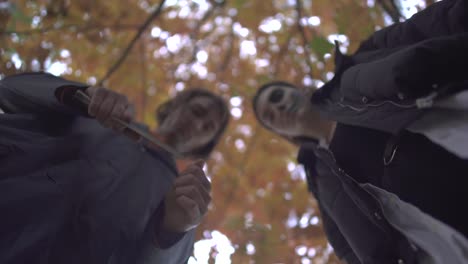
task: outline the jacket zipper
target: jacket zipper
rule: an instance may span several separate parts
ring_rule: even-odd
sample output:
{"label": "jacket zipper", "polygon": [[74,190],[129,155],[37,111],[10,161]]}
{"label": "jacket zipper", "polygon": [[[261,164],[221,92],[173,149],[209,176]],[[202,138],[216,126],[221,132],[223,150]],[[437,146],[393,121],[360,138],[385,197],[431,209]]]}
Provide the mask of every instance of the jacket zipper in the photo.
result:
{"label": "jacket zipper", "polygon": [[[330,162],[324,162],[334,175],[335,174],[338,178],[342,178],[341,177],[339,173],[340,172],[349,180],[353,182],[357,185],[365,192],[368,194],[377,201],[377,203],[380,207],[380,209],[382,209],[382,205],[379,201],[375,199],[375,196],[374,196],[366,190],[364,189],[352,178],[342,169],[337,166],[334,167],[337,167],[339,172],[337,172],[335,168],[328,163]],[[319,150],[323,150],[321,151],[324,152],[331,158],[335,165],[336,164],[337,164],[336,160],[334,156],[331,152],[324,148],[320,146],[316,148]],[[378,223],[374,221],[372,216],[369,218],[373,219],[371,221],[389,237],[391,238],[392,237],[390,233]],[[359,206],[359,202],[355,204],[363,211],[362,206]]]}

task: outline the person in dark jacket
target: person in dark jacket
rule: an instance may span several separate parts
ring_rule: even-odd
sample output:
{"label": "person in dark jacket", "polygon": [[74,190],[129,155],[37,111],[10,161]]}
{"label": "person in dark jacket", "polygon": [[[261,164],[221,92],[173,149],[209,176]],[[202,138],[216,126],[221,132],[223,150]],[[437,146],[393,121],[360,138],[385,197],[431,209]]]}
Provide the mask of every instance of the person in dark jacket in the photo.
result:
{"label": "person in dark jacket", "polygon": [[[308,92],[299,90],[287,82],[272,82],[264,85],[258,90],[253,100],[253,108],[258,121],[267,129],[281,136],[292,143],[301,147],[298,158],[298,162],[303,164],[306,172],[308,188],[318,202],[324,228],[328,239],[339,258],[347,263],[396,263],[397,259],[413,259],[413,256],[400,256],[400,252],[396,252],[391,233],[392,229],[384,223],[375,223],[375,219],[367,217],[364,213],[359,213],[361,208],[374,201],[370,199],[365,203],[354,204],[351,197],[360,196],[352,192],[348,193],[345,184],[349,184],[349,180],[342,182],[344,176],[339,177],[332,172],[341,170],[334,162],[333,156],[324,148],[331,139],[335,128],[335,124],[321,117],[304,98]],[[332,163],[332,167],[327,170],[323,163]],[[323,161],[316,156],[322,155]],[[321,151],[319,155],[316,151]],[[371,208],[376,206],[367,206]]]}
{"label": "person in dark jacket", "polygon": [[401,199],[453,228],[466,237],[468,233],[468,220],[462,212],[466,207],[465,191],[468,181],[465,176],[468,171],[468,162],[450,152],[443,146],[434,143],[423,134],[411,132],[411,125],[434,110],[439,102],[468,88],[467,82],[468,2],[460,0],[444,0],[430,6],[404,22],[395,24],[377,32],[361,44],[358,50],[351,56],[341,54],[337,45],[335,57],[335,77],[320,89],[306,96],[298,91],[294,85],[282,82],[268,83],[258,90],[253,102],[257,119],[267,128],[301,146],[299,161],[307,167],[309,188],[319,201],[327,234],[338,255],[350,263],[401,263],[411,263],[415,253],[403,234],[394,230],[378,210],[377,201],[365,191],[357,187],[355,183],[368,183],[398,195]]}
{"label": "person in dark jacket", "polygon": [[[333,152],[338,164],[352,177],[361,182],[369,182],[396,194],[401,198],[449,225],[468,237],[468,219],[459,214],[459,202],[467,200],[464,188],[468,182],[464,176],[468,170],[468,162],[450,152],[443,146],[435,144],[423,134],[411,132],[411,126],[425,115],[437,110],[437,103],[468,88],[466,70],[468,66],[468,2],[460,0],[444,0],[431,5],[404,22],[395,24],[375,33],[360,45],[357,51],[351,56],[342,55],[337,48],[335,60],[336,66],[335,77],[311,96],[311,103],[322,116],[338,123],[330,148]],[[351,149],[361,149],[361,151],[349,153]]]}
{"label": "person in dark jacket", "polygon": [[[258,121],[266,128],[300,147],[298,162],[305,166],[309,191],[313,193],[318,202],[326,234],[337,255],[348,263],[427,263],[418,261],[417,247],[409,238],[415,231],[408,228],[409,224],[399,223],[395,218],[384,214],[383,201],[394,198],[378,199],[372,190],[374,186],[386,189],[391,189],[381,180],[391,172],[384,168],[384,151],[385,143],[392,135],[371,129],[356,127],[327,120],[321,117],[306,99],[308,91],[302,91],[291,84],[284,82],[272,82],[264,85],[258,90],[253,100],[253,108]],[[397,154],[414,161],[410,164],[399,165],[410,172],[395,174],[388,180],[396,186],[404,180],[411,182],[421,181],[419,185],[403,186],[414,190],[409,199],[402,200],[408,202],[431,200],[433,204],[427,203],[424,211],[432,217],[392,210],[391,214],[398,218],[409,215],[416,219],[407,219],[416,223],[416,228],[420,234],[426,232],[425,238],[428,239],[432,231],[426,228],[428,222],[433,222],[433,216],[460,230],[466,227],[466,218],[460,215],[457,209],[459,196],[453,196],[449,192],[461,193],[466,185],[454,186],[447,186],[439,181],[427,183],[423,180],[439,177],[431,169],[438,173],[439,169],[420,165],[435,157],[441,162],[452,162],[453,168],[441,167],[451,174],[445,177],[462,177],[467,171],[467,161],[462,160],[430,142],[421,135],[416,135],[406,131],[408,137],[420,140],[413,142],[407,142],[403,153]],[[462,237],[458,232],[440,223],[447,232]],[[440,187],[439,193],[432,193],[430,188],[434,183]],[[444,251],[431,254],[450,255],[451,248]],[[440,214],[435,214],[439,208],[439,204],[447,209]],[[363,187],[362,183],[372,184],[371,191]],[[423,153],[416,154],[417,148],[423,148]],[[412,149],[415,142],[414,152],[408,152],[407,148]],[[431,242],[430,248],[435,248],[436,242]],[[398,205],[403,208],[407,207],[405,203]]]}
{"label": "person in dark jacket", "polygon": [[[6,77],[0,81],[0,107],[4,113],[0,115],[0,189],[1,196],[0,207],[2,214],[0,222],[0,263],[183,263],[187,261],[193,249],[194,228],[199,224],[207,210],[210,199],[210,184],[203,171],[203,162],[194,162],[183,171],[178,171],[173,157],[166,151],[121,134],[123,127],[116,122],[115,118],[131,121],[131,106],[124,96],[103,88],[92,87],[43,73],[28,73]],[[220,97],[201,89],[191,89],[183,92],[159,108],[157,113],[160,124],[154,135],[188,157],[194,160],[207,157],[218,141],[227,124],[229,116],[226,105]],[[59,98],[65,91],[82,90],[92,98],[88,108],[83,112]]]}

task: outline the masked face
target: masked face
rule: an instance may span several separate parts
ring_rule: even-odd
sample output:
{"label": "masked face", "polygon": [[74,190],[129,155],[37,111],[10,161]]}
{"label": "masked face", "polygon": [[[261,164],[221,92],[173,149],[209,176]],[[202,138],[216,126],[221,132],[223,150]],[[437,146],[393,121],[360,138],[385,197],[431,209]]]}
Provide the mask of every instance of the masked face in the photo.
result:
{"label": "masked face", "polygon": [[167,117],[157,130],[161,133],[166,136],[168,143],[181,153],[187,153],[204,146],[214,138],[222,125],[223,117],[223,109],[220,109],[219,103],[209,96],[195,96],[188,103],[177,106],[169,113]]}
{"label": "masked face", "polygon": [[255,110],[262,122],[279,134],[290,136],[296,136],[301,135],[302,131],[301,121],[303,113],[307,110],[307,106],[305,96],[299,90],[279,84],[277,85],[272,85],[261,92],[258,99]]}

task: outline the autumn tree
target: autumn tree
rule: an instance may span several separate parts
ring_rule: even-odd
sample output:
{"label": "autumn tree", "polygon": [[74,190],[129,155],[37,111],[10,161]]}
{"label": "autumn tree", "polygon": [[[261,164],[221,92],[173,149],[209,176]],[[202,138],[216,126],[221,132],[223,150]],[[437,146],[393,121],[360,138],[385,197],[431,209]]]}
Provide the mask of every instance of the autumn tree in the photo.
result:
{"label": "autumn tree", "polygon": [[230,259],[234,263],[313,263],[338,263],[324,235],[316,202],[306,190],[304,171],[295,162],[296,148],[262,128],[255,122],[251,107],[252,96],[261,84],[274,80],[283,80],[305,87],[319,88],[334,75],[333,42],[338,41],[343,52],[353,52],[362,40],[377,29],[403,19],[424,6],[409,6],[409,1],[369,0],[230,0],[121,0],[105,1],[83,0],[20,0],[12,2],[0,1],[0,76],[27,71],[44,71],[93,85],[99,84],[124,93],[136,104],[139,121],[155,126],[154,110],[158,104],[182,90],[201,86],[223,96],[229,104],[232,118],[228,131],[208,162],[208,173],[213,179],[213,202],[206,219],[198,230],[198,240],[191,263],[203,263],[204,258],[225,263]]}

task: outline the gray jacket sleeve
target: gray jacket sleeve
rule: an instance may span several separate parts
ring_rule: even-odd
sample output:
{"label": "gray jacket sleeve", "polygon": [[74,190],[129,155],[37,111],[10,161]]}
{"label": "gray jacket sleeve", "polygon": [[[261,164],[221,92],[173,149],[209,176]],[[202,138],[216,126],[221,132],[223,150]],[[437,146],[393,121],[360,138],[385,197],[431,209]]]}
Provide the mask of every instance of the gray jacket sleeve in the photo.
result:
{"label": "gray jacket sleeve", "polygon": [[164,207],[163,201],[151,218],[139,246],[135,263],[138,264],[155,264],[159,263],[164,264],[179,264],[186,263],[193,251],[193,248],[195,229],[184,233],[164,232],[160,229],[163,217]]}
{"label": "gray jacket sleeve", "polygon": [[88,85],[68,80],[43,72],[38,72],[34,73],[26,73],[9,76],[0,81],[0,104],[1,108],[9,112],[16,113],[29,113],[44,114],[48,115],[53,114],[78,114],[78,111],[61,103],[56,96],[57,89],[63,87],[71,87],[75,89],[86,89]]}
{"label": "gray jacket sleeve", "polygon": [[143,244],[141,249],[143,253],[139,254],[140,259],[134,262],[140,264],[182,264],[187,262],[193,251],[193,247],[194,241],[195,230],[191,230],[185,234],[182,238],[170,247],[165,249],[159,248],[153,243],[154,236],[149,233],[147,234],[149,239],[145,239],[145,243]]}
{"label": "gray jacket sleeve", "polygon": [[362,42],[357,52],[369,51],[379,49],[392,48],[402,46],[410,45],[426,39],[462,33],[468,31],[468,1],[464,0],[443,0],[429,6],[409,19],[403,22],[397,23],[376,32],[366,40]]}

